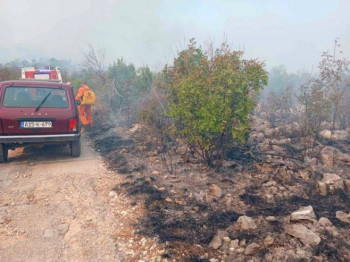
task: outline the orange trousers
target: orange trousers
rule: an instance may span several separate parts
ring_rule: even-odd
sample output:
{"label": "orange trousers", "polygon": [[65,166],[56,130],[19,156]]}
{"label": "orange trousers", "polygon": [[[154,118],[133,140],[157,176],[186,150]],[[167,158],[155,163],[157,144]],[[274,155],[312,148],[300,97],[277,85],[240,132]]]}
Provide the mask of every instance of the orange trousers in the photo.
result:
{"label": "orange trousers", "polygon": [[81,105],[78,107],[79,115],[80,119],[83,125],[85,126],[89,124],[92,128],[93,126],[93,121],[91,109],[91,105]]}

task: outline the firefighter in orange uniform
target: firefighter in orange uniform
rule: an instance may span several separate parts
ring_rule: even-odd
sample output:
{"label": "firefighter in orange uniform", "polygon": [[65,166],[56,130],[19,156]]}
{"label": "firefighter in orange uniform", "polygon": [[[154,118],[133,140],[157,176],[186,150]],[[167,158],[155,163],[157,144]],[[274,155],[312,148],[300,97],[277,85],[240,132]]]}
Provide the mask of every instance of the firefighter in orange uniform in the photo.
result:
{"label": "firefighter in orange uniform", "polygon": [[89,103],[85,103],[85,99],[87,91],[88,92],[90,92],[94,93],[92,91],[86,83],[82,83],[81,87],[79,88],[78,93],[75,99],[75,100],[79,101],[78,103],[79,105],[78,110],[80,119],[83,126],[84,127],[88,125],[90,125],[92,128],[93,126],[93,120],[92,116],[91,107],[93,104]]}

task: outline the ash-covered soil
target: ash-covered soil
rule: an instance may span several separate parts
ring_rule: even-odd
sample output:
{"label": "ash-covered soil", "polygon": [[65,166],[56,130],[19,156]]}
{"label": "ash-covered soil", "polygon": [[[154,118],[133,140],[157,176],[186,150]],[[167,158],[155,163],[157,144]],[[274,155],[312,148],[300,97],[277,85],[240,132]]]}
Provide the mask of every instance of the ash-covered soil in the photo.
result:
{"label": "ash-covered soil", "polygon": [[[117,171],[125,182],[112,189],[118,194],[124,194],[136,205],[143,204],[142,214],[134,225],[139,236],[156,237],[166,251],[160,257],[165,261],[349,261],[350,255],[350,182],[349,163],[346,158],[349,148],[347,142],[329,141],[319,149],[320,155],[315,161],[312,155],[302,155],[302,148],[292,141],[282,137],[278,139],[269,131],[272,138],[265,134],[254,141],[254,132],[251,141],[258,150],[239,148],[231,148],[227,159],[220,170],[211,169],[202,164],[198,156],[189,154],[187,148],[179,141],[175,141],[170,150],[165,152],[159,142],[159,137],[145,126],[137,125],[130,129],[107,125],[102,121],[99,128],[90,132],[90,137],[94,140],[95,146],[108,160],[110,168]],[[327,156],[329,150],[333,152],[331,165]],[[335,155],[334,150],[338,150],[344,155]]]}

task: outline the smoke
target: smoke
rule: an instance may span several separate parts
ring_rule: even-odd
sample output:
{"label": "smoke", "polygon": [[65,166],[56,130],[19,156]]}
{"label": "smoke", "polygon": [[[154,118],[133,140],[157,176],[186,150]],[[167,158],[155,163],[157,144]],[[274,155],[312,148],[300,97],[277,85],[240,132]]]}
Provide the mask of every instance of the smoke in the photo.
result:
{"label": "smoke", "polygon": [[334,38],[339,37],[346,55],[350,55],[350,30],[347,12],[350,8],[350,2],[345,0],[336,1],[328,0],[294,1],[290,0],[284,1],[273,0],[269,1],[229,1],[225,0],[213,1],[204,0],[186,1],[169,1],[153,0],[147,1],[127,0],[106,0],[102,2],[93,0],[63,0],[59,1],[47,0],[0,0],[0,62],[16,59],[47,57],[55,57],[61,59],[71,59],[78,63],[82,61],[82,52],[89,42],[95,47],[105,49],[110,62],[121,57],[140,66],[147,64],[154,68],[161,68],[164,64],[172,61],[174,53],[185,46],[189,39],[194,37],[201,43],[213,41],[217,44],[226,39],[236,49],[245,49],[247,57],[265,60],[269,67],[284,64],[289,70],[310,69],[317,63],[323,50],[331,49]]}

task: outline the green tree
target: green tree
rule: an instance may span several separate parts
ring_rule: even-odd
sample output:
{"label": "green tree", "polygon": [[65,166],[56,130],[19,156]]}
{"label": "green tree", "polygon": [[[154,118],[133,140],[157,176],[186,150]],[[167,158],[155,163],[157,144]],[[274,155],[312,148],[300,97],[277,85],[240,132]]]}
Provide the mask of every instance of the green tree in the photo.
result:
{"label": "green tree", "polygon": [[119,59],[110,66],[108,72],[109,79],[111,79],[113,83],[114,87],[117,92],[113,98],[113,106],[116,108],[125,108],[136,103],[141,99],[145,92],[149,91],[151,89],[153,81],[153,75],[150,69],[146,66],[136,69],[133,64],[127,64],[122,57],[121,59]]}
{"label": "green tree", "polygon": [[303,108],[301,131],[302,138],[309,136],[315,140],[310,142],[314,143],[319,133],[321,126],[322,121],[325,121],[329,119],[331,111],[331,101],[328,96],[328,93],[320,79],[316,78],[309,81],[301,86],[300,90],[300,94],[298,97],[298,99],[301,104]]}
{"label": "green tree", "polygon": [[151,89],[153,81],[153,75],[149,67],[145,66],[146,67],[142,67],[137,70],[137,75],[135,76],[135,80],[134,84],[136,89],[139,91],[147,91]]}
{"label": "green tree", "polygon": [[268,76],[263,63],[256,60],[249,60],[243,59],[243,51],[233,51],[225,44],[215,51],[203,51],[192,38],[187,49],[180,52],[174,62],[174,66],[166,68],[166,76],[169,80],[170,92],[170,115],[175,122],[175,132],[183,138],[198,151],[209,166],[213,165],[214,156],[221,160],[225,151],[232,141],[244,142],[250,130],[248,116],[255,104],[252,95],[260,90],[267,84]]}
{"label": "green tree", "polygon": [[130,99],[132,96],[134,80],[136,75],[136,70],[134,64],[126,64],[123,58],[119,59],[110,66],[108,70],[108,77],[112,80],[113,86],[116,91],[112,98],[112,106],[114,109],[118,109],[126,107],[130,104]]}
{"label": "green tree", "polygon": [[126,64],[126,63],[122,57],[121,59],[117,59],[117,62],[113,62],[112,66],[109,67],[108,74],[109,78],[115,81],[115,83],[119,88],[121,90],[125,89],[125,90],[129,89],[132,85],[136,74],[136,70],[134,65],[132,64]]}

